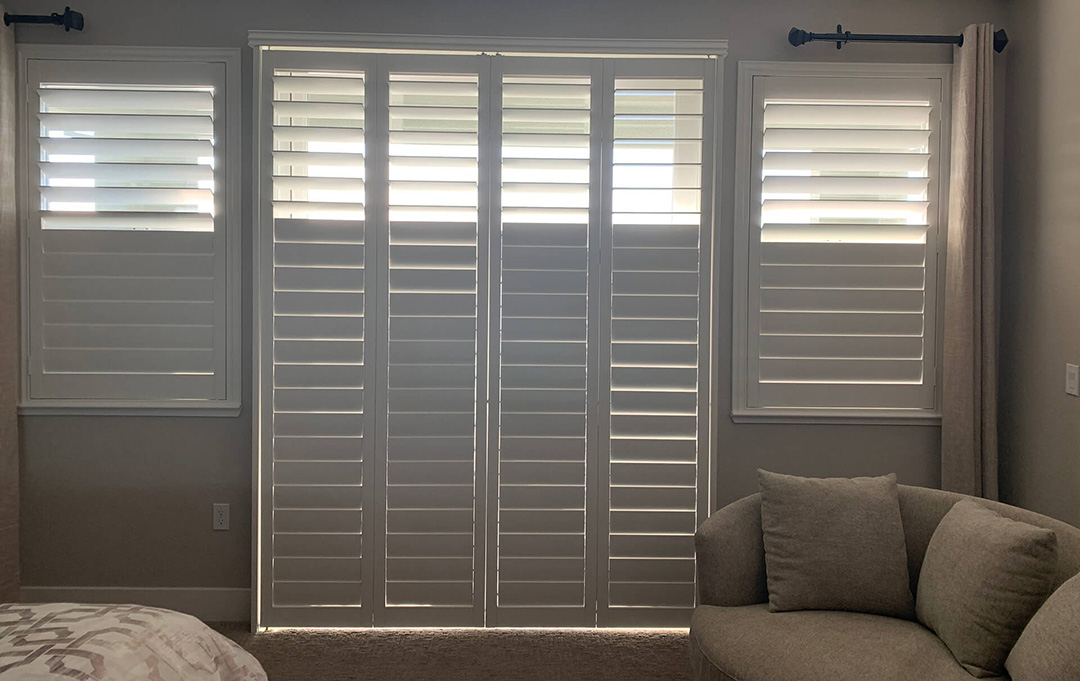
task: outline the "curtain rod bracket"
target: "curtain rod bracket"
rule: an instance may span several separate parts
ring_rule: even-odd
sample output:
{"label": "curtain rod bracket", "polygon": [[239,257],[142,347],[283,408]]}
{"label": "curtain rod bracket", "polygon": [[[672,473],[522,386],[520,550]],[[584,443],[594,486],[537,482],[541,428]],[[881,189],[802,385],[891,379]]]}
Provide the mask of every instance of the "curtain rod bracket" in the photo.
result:
{"label": "curtain rod bracket", "polygon": [[[842,25],[837,25],[836,33],[815,33],[792,27],[788,35],[788,41],[793,47],[798,47],[807,43],[820,41],[835,42],[838,50],[850,42],[910,43],[927,44],[950,44],[960,46],[964,44],[963,35],[920,35],[898,34],[854,34],[849,31],[844,31]],[[994,50],[999,53],[1003,52],[1009,41],[1007,34],[1004,29],[999,29],[994,34]]]}
{"label": "curtain rod bracket", "polygon": [[46,24],[52,24],[64,27],[65,31],[82,31],[84,27],[84,18],[81,12],[73,11],[70,7],[66,7],[63,14],[53,12],[51,15],[23,15],[4,13],[3,17],[5,26],[15,23]]}

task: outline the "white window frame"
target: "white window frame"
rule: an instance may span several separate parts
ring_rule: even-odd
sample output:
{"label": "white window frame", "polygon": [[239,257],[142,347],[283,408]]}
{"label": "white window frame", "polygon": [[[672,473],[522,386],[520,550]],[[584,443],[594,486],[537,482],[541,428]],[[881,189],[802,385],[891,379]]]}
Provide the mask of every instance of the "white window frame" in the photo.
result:
{"label": "white window frame", "polygon": [[[19,67],[18,88],[19,112],[17,154],[18,225],[23,236],[20,240],[21,371],[19,413],[23,415],[127,415],[236,417],[241,411],[242,370],[241,253],[241,61],[239,49],[27,44],[18,46]],[[225,69],[225,86],[220,96],[225,97],[225,149],[220,153],[226,164],[225,197],[226,213],[224,217],[226,252],[225,256],[226,354],[225,371],[226,397],[222,399],[139,400],[31,398],[29,387],[30,356],[29,233],[29,207],[37,198],[37,185],[31,181],[27,108],[28,64],[30,60],[57,61],[148,62],[174,63],[183,62],[222,64]]]}
{"label": "white window frame", "polygon": [[[816,63],[743,61],[739,63],[736,136],[732,344],[732,420],[737,423],[803,423],[838,424],[941,425],[941,393],[944,340],[944,283],[949,205],[949,162],[951,131],[951,64]],[[833,77],[940,79],[942,84],[940,135],[941,139],[937,214],[938,224],[937,235],[936,338],[934,409],[829,408],[765,408],[748,406],[749,360],[749,293],[752,184],[750,175],[753,143],[753,83],[756,76]]]}

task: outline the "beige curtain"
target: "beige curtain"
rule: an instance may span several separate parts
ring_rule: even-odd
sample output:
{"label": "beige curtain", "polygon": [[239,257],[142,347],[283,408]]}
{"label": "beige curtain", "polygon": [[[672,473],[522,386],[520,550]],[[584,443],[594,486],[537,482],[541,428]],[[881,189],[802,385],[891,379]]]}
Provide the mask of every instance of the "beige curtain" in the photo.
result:
{"label": "beige curtain", "polygon": [[997,427],[997,318],[996,233],[994,209],[993,25],[970,25],[964,32],[964,44],[954,51],[951,178],[946,283],[942,442],[942,489],[996,500],[998,492]]}
{"label": "beige curtain", "polygon": [[[16,59],[13,28],[0,25],[0,602],[18,601],[19,563],[18,485],[19,475],[18,438],[16,414],[18,369],[19,365],[17,282],[18,244],[15,203],[16,79]],[[5,9],[0,4],[0,16]]]}

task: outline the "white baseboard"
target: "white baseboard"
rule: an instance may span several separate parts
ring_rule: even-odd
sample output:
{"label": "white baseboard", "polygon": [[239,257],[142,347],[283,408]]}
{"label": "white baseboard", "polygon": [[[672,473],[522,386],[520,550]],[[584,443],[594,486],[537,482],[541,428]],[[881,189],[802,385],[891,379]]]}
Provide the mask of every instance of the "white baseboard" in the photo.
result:
{"label": "white baseboard", "polygon": [[64,587],[42,586],[23,586],[19,592],[23,603],[59,602],[136,604],[169,609],[195,616],[204,621],[217,622],[245,622],[250,620],[250,588],[152,587],[96,587],[88,586]]}

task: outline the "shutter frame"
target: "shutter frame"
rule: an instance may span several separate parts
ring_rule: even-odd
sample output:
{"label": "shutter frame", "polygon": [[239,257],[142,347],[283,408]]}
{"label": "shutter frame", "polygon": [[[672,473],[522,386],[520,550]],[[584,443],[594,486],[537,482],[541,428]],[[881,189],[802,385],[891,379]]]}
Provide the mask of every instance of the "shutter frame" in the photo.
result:
{"label": "shutter frame", "polygon": [[[601,238],[600,461],[598,627],[685,626],[695,604],[693,532],[711,509],[711,487],[714,446],[712,436],[715,386],[713,300],[715,135],[719,125],[717,109],[722,60],[676,63],[654,60],[614,59],[605,61],[605,134],[612,140],[603,163],[605,203]],[[619,140],[636,138],[618,120],[674,118],[696,116],[702,123],[691,136],[674,129],[651,130],[647,138],[672,144],[672,160],[658,163],[672,169],[670,208],[641,207],[650,213],[641,219],[617,204],[616,171],[642,160],[619,153]],[[697,203],[682,206],[675,169],[680,163],[701,164]],[[650,107],[626,104],[654,87],[670,98],[675,113]],[[700,92],[700,113],[693,102],[689,114],[679,107],[680,97]],[[687,281],[674,290],[666,279],[659,287],[656,277],[672,278],[672,272]],[[682,391],[654,393],[647,386],[662,384],[664,391],[681,386]],[[657,306],[655,294],[672,295],[667,306]],[[626,286],[643,275],[648,278],[642,285]],[[693,309],[676,303],[694,301]],[[686,353],[694,349],[693,362]]]}
{"label": "shutter frame", "polygon": [[[596,303],[601,202],[602,63],[597,59],[496,57],[492,62],[493,148],[497,161],[492,165],[491,351],[491,443],[488,478],[500,494],[490,493],[488,590],[495,603],[489,610],[488,626],[593,626],[596,621],[596,496],[586,483],[597,478],[597,440],[585,428],[596,420]],[[589,122],[587,160],[545,162],[537,147],[511,145],[515,133],[504,130],[504,121],[513,124],[526,117],[542,120],[541,111],[579,111]],[[552,174],[587,162],[588,174],[575,179],[586,187],[587,209],[563,195],[551,204],[538,198],[541,185],[520,194],[514,206],[505,206],[507,184],[515,187],[515,173],[550,165]],[[533,356],[531,366],[522,366],[515,350],[544,334],[544,314],[548,325],[558,324],[568,332],[564,341],[545,342],[574,366],[559,366],[560,380],[576,381],[568,390],[540,390],[538,381],[545,359]],[[527,333],[503,333],[508,323],[520,327],[531,300],[559,301],[584,295],[584,309],[537,310]],[[566,90],[567,97],[552,98],[541,107],[524,109],[505,106],[510,99]],[[531,494],[530,511],[517,511],[503,504],[503,489]],[[553,394],[573,396],[573,401],[554,407],[520,401],[521,396]],[[580,488],[582,509],[559,510],[558,499]],[[550,447],[561,437],[570,438],[581,460]],[[587,108],[567,107],[571,87],[587,98]],[[545,81],[557,77],[587,79],[589,84],[561,85]],[[522,526],[536,517],[554,518],[555,526]],[[520,551],[527,534],[543,548],[539,551]],[[533,220],[519,204],[544,203]],[[544,468],[546,476],[522,477],[519,472]],[[552,452],[536,457],[535,447],[546,441]],[[525,443],[530,454],[512,451],[512,442]],[[543,255],[527,259],[517,256],[533,250]],[[558,603],[539,603],[545,593]],[[580,346],[581,354],[566,352]],[[563,219],[561,211],[574,215]]]}
{"label": "shutter frame", "polygon": [[[740,62],[736,158],[735,255],[733,276],[732,417],[735,422],[890,424],[934,425],[940,422],[939,393],[943,337],[939,331],[925,339],[936,362],[926,367],[927,388],[935,398],[930,407],[903,406],[886,401],[875,408],[817,408],[803,404],[788,406],[754,406],[755,382],[752,377],[750,352],[755,348],[750,322],[759,242],[752,238],[755,192],[754,139],[760,140],[760,115],[755,113],[755,81],[765,78],[795,84],[792,99],[822,94],[818,86],[826,78],[838,83],[838,95],[858,100],[865,84],[886,79],[899,84],[901,95],[927,87],[932,81],[941,91],[930,124],[937,142],[937,176],[932,189],[937,196],[930,219],[938,228],[927,246],[928,257],[936,258],[935,265],[926,272],[928,279],[943,283],[944,273],[945,226],[947,222],[951,78],[951,66],[934,64],[904,65],[765,62]],[[933,289],[927,288],[927,304],[934,306],[927,323],[940,331],[943,321],[943,287],[939,282]]]}
{"label": "shutter frame", "polygon": [[[383,498],[379,500],[376,541],[381,542],[384,560],[378,560],[374,574],[376,600],[373,615],[377,626],[481,626],[484,621],[485,548],[484,520],[486,516],[484,468],[487,440],[485,430],[487,377],[485,328],[487,287],[481,268],[486,265],[489,213],[481,200],[483,143],[489,116],[482,88],[488,87],[489,69],[483,59],[474,56],[378,55],[379,93],[378,173],[391,172],[393,159],[410,156],[402,146],[433,141],[470,148],[475,139],[478,177],[476,198],[447,202],[444,195],[406,200],[392,192],[393,178],[378,176],[388,189],[379,191],[378,224],[380,282],[390,282],[385,295],[380,295],[379,323],[385,335],[379,339],[379,350],[388,353],[379,363],[379,388],[386,389],[386,398],[378,398],[376,468],[379,484],[387,484]],[[426,435],[445,435],[471,448],[469,471],[475,477],[464,479],[465,461],[452,461],[447,472],[457,477],[427,478],[432,504],[424,507],[427,518],[434,517],[431,538],[453,542],[456,553],[449,557],[434,551],[431,562],[399,555],[401,564],[443,566],[443,570],[413,582],[403,582],[390,563],[409,527],[409,516],[394,507],[389,488],[397,470],[404,468],[394,452],[399,436],[388,404],[401,368],[395,371],[396,352],[405,345],[394,331],[394,319],[403,313],[432,319],[445,310],[458,317],[444,317],[453,328],[472,335],[471,344],[463,344],[469,360],[436,350],[421,360],[434,364],[463,361],[451,367],[424,369],[422,361],[412,368],[408,379],[431,381],[428,385],[473,391],[474,399],[471,414],[458,407],[450,414],[438,414],[438,406],[425,414],[417,402],[412,420],[431,428]],[[395,97],[471,95],[475,91],[476,132],[445,132],[424,128],[401,133],[406,120],[396,112],[410,107]],[[396,299],[393,274],[423,262],[442,264],[443,259],[454,272],[473,272],[471,287],[465,293],[443,293],[459,290],[457,283],[435,293],[407,294],[409,303]],[[418,245],[402,244],[418,233],[432,233],[445,230],[448,236]],[[416,213],[404,206],[439,203],[451,204]],[[472,535],[449,534],[449,526],[458,529],[471,523]],[[460,219],[417,219],[430,212]],[[406,247],[418,253],[418,260],[404,261]],[[414,185],[446,186],[441,181],[427,182],[422,179]],[[429,306],[445,296],[446,310]],[[473,159],[467,151],[449,157]],[[423,486],[402,487],[419,494]],[[413,598],[420,608],[407,604]],[[411,320],[406,333],[413,334]],[[460,108],[472,111],[468,103]]]}
{"label": "shutter frame", "polygon": [[[30,169],[17,177],[21,206],[20,217],[24,234],[22,259],[23,363],[20,414],[150,415],[236,416],[240,410],[240,189],[239,50],[191,48],[141,48],[50,45],[20,45],[18,86],[25,115],[18,140],[20,156]],[[161,381],[138,379],[122,392],[115,392],[108,381],[87,382],[88,376],[80,377],[82,396],[71,391],[73,381],[65,381],[66,398],[42,382],[58,380],[43,375],[39,313],[34,313],[41,280],[30,282],[30,262],[43,231],[36,224],[40,202],[37,186],[38,80],[71,83],[138,83],[183,86],[201,83],[214,86],[215,185],[214,196],[216,220],[213,251],[214,311],[211,325],[214,351],[212,389],[184,395],[162,387]],[[52,222],[70,221],[78,213],[53,213]],[[122,213],[97,212],[99,221]],[[140,389],[138,381],[150,382]]]}
{"label": "shutter frame", "polygon": [[[333,154],[349,157],[347,166],[337,165],[346,159],[325,159],[330,153],[301,151],[275,152],[272,125],[275,119],[275,72],[279,70],[298,72],[345,71],[363,75],[363,125],[365,130],[379,106],[375,56],[369,55],[342,60],[341,55],[256,51],[258,160],[255,177],[258,186],[254,230],[254,330],[257,363],[253,376],[259,411],[253,422],[259,496],[256,504],[258,555],[254,572],[259,596],[252,599],[253,616],[264,625],[371,627],[375,596],[374,568],[376,561],[376,411],[375,404],[376,363],[370,360],[382,334],[367,318],[382,288],[377,272],[377,242],[372,225],[377,202],[363,201],[363,220],[322,220],[309,218],[301,205],[297,219],[275,217],[293,209],[274,201],[275,163],[295,165],[298,160],[316,160],[319,164],[346,169],[353,176],[362,169],[367,182],[377,170],[374,154]],[[325,517],[312,525],[275,526],[275,375],[275,284],[283,279],[275,266],[275,234],[280,234],[291,229],[286,241],[300,241],[308,233],[313,252],[326,259],[336,274],[347,271],[361,276],[341,277],[341,284],[330,284],[316,271],[296,284],[317,291],[333,288],[363,289],[362,366],[357,375],[325,376],[348,384],[351,394],[361,385],[362,400],[350,409],[363,411],[357,420],[362,436],[322,458],[339,460],[359,470],[358,498],[351,500],[354,510],[336,512],[336,518]],[[313,537],[317,540],[322,532],[340,542],[329,549],[344,552],[340,558],[359,562],[338,584],[330,570],[308,575],[307,591],[297,591],[290,600],[287,585],[284,599],[275,602],[274,554],[278,543]],[[313,559],[326,556],[327,546],[302,546],[289,552]],[[356,336],[356,324],[342,323],[338,332]],[[358,601],[341,606],[344,592]],[[338,601],[339,605],[318,605],[320,597],[326,602]],[[302,461],[304,451],[287,457]],[[329,430],[312,432],[317,437]],[[348,264],[349,270],[336,268]]]}

